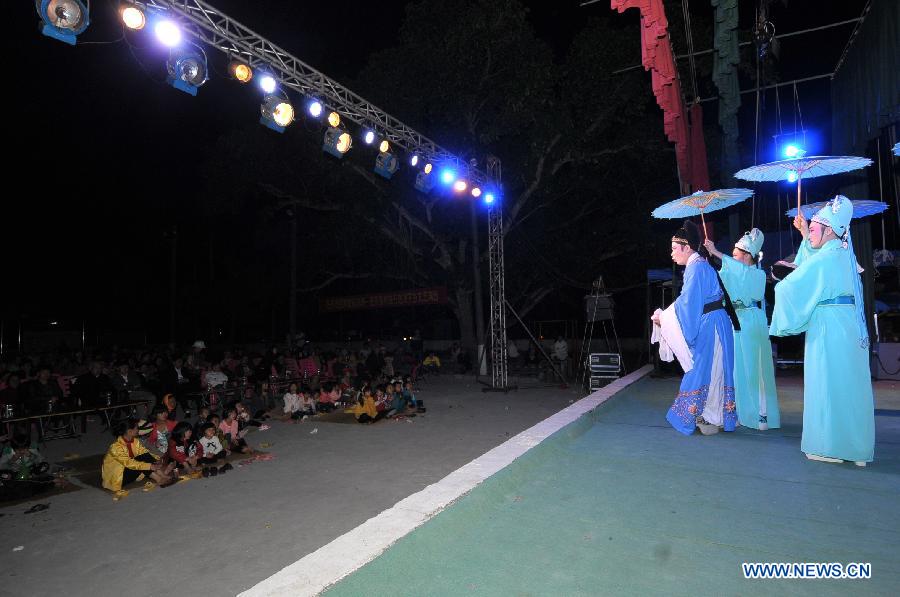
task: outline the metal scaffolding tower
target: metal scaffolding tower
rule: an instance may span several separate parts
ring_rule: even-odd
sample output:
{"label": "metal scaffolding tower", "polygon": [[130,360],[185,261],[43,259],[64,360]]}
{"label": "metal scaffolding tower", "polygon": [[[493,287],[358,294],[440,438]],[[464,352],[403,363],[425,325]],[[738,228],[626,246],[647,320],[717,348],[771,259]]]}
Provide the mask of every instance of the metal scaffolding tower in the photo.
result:
{"label": "metal scaffolding tower", "polygon": [[[502,202],[496,201],[490,205],[488,212],[489,283],[490,291],[490,325],[491,345],[492,389],[506,391],[508,388],[508,369],[506,323],[505,276],[503,246],[504,242],[503,227]],[[499,159],[489,156],[487,163],[488,177],[499,182],[501,178],[501,165]]]}
{"label": "metal scaffolding tower", "polygon": [[280,85],[321,102],[327,107],[340,113],[341,118],[375,130],[392,144],[409,152],[417,152],[425,160],[442,163],[452,163],[473,184],[485,185],[494,182],[481,171],[402,122],[241,24],[202,0],[138,0],[133,3],[152,13],[163,14],[177,22],[185,33],[235,59],[245,62],[256,70],[266,71],[279,80]]}

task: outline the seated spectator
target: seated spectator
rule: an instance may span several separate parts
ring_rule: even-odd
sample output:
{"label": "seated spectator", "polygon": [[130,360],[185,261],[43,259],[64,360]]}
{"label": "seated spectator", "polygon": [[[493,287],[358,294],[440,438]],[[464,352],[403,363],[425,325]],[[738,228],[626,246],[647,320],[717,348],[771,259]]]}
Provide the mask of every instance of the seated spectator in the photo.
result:
{"label": "seated spectator", "polygon": [[200,429],[200,436],[199,443],[201,447],[202,454],[198,460],[203,476],[208,476],[211,472],[210,465],[216,466],[219,461],[224,459],[229,452],[223,446],[213,423],[209,422],[203,424]]}
{"label": "seated spectator", "polygon": [[212,366],[212,370],[207,372],[205,378],[206,386],[209,388],[224,386],[228,381],[228,376],[223,372],[220,364],[217,363]]}
{"label": "seated spectator", "polygon": [[209,407],[205,406],[201,406],[198,410],[198,414],[196,419],[194,422],[194,432],[195,437],[199,439],[202,435],[200,428],[206,424],[211,411]]}
{"label": "seated spectator", "polygon": [[101,362],[95,360],[90,362],[89,371],[77,377],[71,391],[73,396],[82,408],[96,408],[108,405],[106,404],[106,395],[114,390],[109,377],[103,373],[103,367]]}
{"label": "seated spectator", "polygon": [[227,408],[224,413],[225,416],[219,424],[219,429],[224,435],[228,443],[227,445],[229,450],[248,454],[253,453],[252,449],[247,443],[239,429],[239,424],[237,420],[237,412],[235,407]]}
{"label": "seated spectator", "polygon": [[327,382],[322,384],[316,402],[316,407],[319,412],[332,412],[335,408],[337,403],[340,399],[340,391],[336,384],[332,382]]}
{"label": "seated spectator", "polygon": [[239,430],[242,431],[248,427],[261,427],[262,425],[261,419],[265,419],[270,417],[265,412],[261,410],[252,415],[243,402],[237,400],[233,405],[237,413],[237,418],[239,425]]}
{"label": "seated spectator", "polygon": [[378,385],[375,389],[374,397],[376,405],[376,409],[380,412],[387,413],[390,409],[392,397],[388,394],[384,385]]}
{"label": "seated spectator", "polygon": [[290,383],[287,391],[284,396],[284,410],[285,420],[289,419],[297,422],[306,416],[311,416],[315,415],[315,402],[302,390],[298,388],[298,383]]}
{"label": "seated spectator", "polygon": [[[173,422],[177,421],[177,402],[174,395],[170,393],[166,393],[160,401],[160,405],[165,408],[167,412],[168,420]],[[190,414],[188,411],[186,415]]]}
{"label": "seated spectator", "polygon": [[168,443],[168,455],[170,460],[176,464],[176,470],[175,475],[182,471],[187,474],[191,473],[197,468],[200,455],[201,448],[193,438],[193,430],[190,424],[186,422],[180,422],[172,430],[170,439]]}
{"label": "seated spectator", "polygon": [[120,399],[131,400],[146,400],[151,401],[155,398],[152,393],[145,388],[140,374],[130,370],[130,365],[124,361],[119,361],[116,367],[116,371],[110,378],[113,389],[117,394]]}
{"label": "seated spectator", "polygon": [[55,483],[54,477],[48,473],[50,465],[44,459],[36,448],[32,446],[28,433],[16,432],[11,439],[9,445],[3,448],[0,458],[0,500],[26,499],[52,489]]}
{"label": "seated spectator", "polygon": [[158,462],[156,458],[148,452],[141,443],[135,440],[138,430],[138,421],[132,417],[117,425],[115,433],[117,439],[110,446],[103,460],[102,469],[102,481],[103,487],[111,491],[117,492],[121,491],[123,485],[142,480],[146,474],[161,487],[167,487],[177,480],[171,475],[175,466],[173,462],[165,465]]}
{"label": "seated spectator", "polygon": [[168,419],[168,411],[164,405],[157,405],[151,412],[151,422],[150,431],[146,438],[146,447],[160,456],[167,454],[169,438],[172,431],[176,425],[176,422]]}
{"label": "seated spectator", "polygon": [[[6,386],[0,392],[0,405],[12,405],[19,409],[23,407],[24,403],[24,392],[20,393],[20,378],[18,372],[10,372],[6,379]],[[20,412],[19,414],[24,414]]]}
{"label": "seated spectator", "polygon": [[422,363],[422,366],[426,372],[436,374],[440,372],[441,365],[441,361],[435,352],[430,352],[426,357]]}
{"label": "seated spectator", "polygon": [[199,388],[196,383],[196,377],[193,382],[189,371],[184,365],[184,360],[179,357],[174,359],[172,363],[160,370],[159,375],[162,391],[166,393],[174,394],[176,400],[182,407],[186,418],[190,418],[190,405],[186,395],[193,391],[198,391]]}
{"label": "seated spectator", "polygon": [[387,416],[390,417],[406,414],[409,408],[409,405],[403,392],[403,387],[402,382],[398,380],[388,385],[388,392],[391,397],[390,409]]}
{"label": "seated spectator", "polygon": [[49,366],[43,365],[38,368],[36,378],[25,386],[25,399],[27,411],[34,413],[47,413],[64,409],[68,407],[64,402],[62,390],[56,380],[51,378],[51,372]]}
{"label": "seated spectator", "polygon": [[417,413],[424,413],[426,410],[422,401],[418,400],[414,392],[413,382],[410,380],[406,380],[404,384],[403,391],[404,396],[411,407],[416,409]]}
{"label": "seated spectator", "polygon": [[343,412],[354,415],[358,423],[364,424],[373,423],[385,416],[385,412],[379,412],[376,406],[375,399],[368,387],[361,394],[357,403]]}

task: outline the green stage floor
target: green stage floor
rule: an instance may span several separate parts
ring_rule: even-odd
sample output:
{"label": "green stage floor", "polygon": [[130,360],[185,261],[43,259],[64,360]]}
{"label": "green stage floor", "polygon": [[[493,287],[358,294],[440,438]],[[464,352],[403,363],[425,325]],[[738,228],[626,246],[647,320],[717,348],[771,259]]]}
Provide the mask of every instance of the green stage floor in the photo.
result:
{"label": "green stage floor", "polygon": [[[766,432],[747,430],[707,437],[679,435],[663,419],[677,388],[677,379],[643,379],[542,443],[401,540],[376,559],[327,590],[327,596],[421,596],[492,595],[501,596],[640,595],[900,595],[900,424],[897,383],[876,383],[878,415],[875,462],[866,468],[806,461],[799,449],[801,415],[799,378],[778,377],[785,428]],[[870,580],[745,580],[742,575],[741,562],[871,562]]]}

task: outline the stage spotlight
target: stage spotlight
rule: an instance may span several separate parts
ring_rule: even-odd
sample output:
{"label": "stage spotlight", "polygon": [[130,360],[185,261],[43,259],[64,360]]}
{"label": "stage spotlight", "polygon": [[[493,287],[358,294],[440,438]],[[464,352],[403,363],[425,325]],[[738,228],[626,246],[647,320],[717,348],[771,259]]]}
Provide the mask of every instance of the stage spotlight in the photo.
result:
{"label": "stage spotlight", "polygon": [[410,159],[410,164],[413,168],[417,166],[419,161],[419,157],[417,154],[413,154]]}
{"label": "stage spotlight", "polygon": [[798,178],[797,173],[794,171],[789,171],[786,178],[787,182],[792,183],[796,182]]}
{"label": "stage spotlight", "polygon": [[783,151],[784,156],[787,158],[803,157],[806,153],[803,149],[796,145],[790,144],[785,147]]}
{"label": "stage spotlight", "polygon": [[[389,180],[398,169],[399,165],[397,158],[392,153],[382,151],[376,157],[374,172]],[[386,142],[382,142],[383,146]]]}
{"label": "stage spotlight", "polygon": [[371,144],[374,142],[375,138],[375,134],[373,131],[369,130],[364,133],[364,137],[363,138],[365,143],[367,144]]}
{"label": "stage spotlight", "polygon": [[262,75],[259,79],[259,86],[266,94],[270,94],[274,93],[277,87],[277,82],[274,76],[267,73]]}
{"label": "stage spotlight", "polygon": [[453,183],[456,179],[456,175],[454,171],[450,169],[445,169],[441,171],[440,178],[441,182],[448,185]]}
{"label": "stage spotlight", "polygon": [[316,100],[312,100],[308,107],[309,114],[317,118],[322,114],[323,108],[322,104]]}
{"label": "stage spotlight", "polygon": [[89,11],[86,5],[80,0],[41,0],[39,4],[35,3],[39,15],[43,23],[41,31],[44,35],[72,45],[76,45],[76,37],[84,31],[89,25]]}
{"label": "stage spotlight", "polygon": [[[242,83],[248,83],[253,77],[253,69],[248,64],[238,61],[233,61],[229,63],[228,71],[231,77]],[[274,92],[274,86],[272,90]]]}
{"label": "stage spotlight", "polygon": [[286,126],[292,122],[294,117],[294,108],[288,101],[280,97],[274,95],[270,95],[265,97],[261,106],[261,116],[260,123],[276,132],[283,133]]}
{"label": "stage spotlight", "polygon": [[169,20],[162,20],[157,23],[154,28],[155,33],[160,42],[169,47],[174,47],[180,44],[181,40],[181,31],[175,23]]}
{"label": "stage spotlight", "polygon": [[332,125],[326,132],[325,131],[322,150],[340,159],[348,152],[352,145],[352,140],[351,135],[342,129]]}
{"label": "stage spotlight", "polygon": [[493,204],[495,200],[495,195],[491,192],[489,192],[484,195],[484,203],[488,205]]}
{"label": "stage spotlight", "polygon": [[388,153],[390,149],[390,145],[388,141],[386,140],[382,140],[379,145],[379,151],[382,153]]}
{"label": "stage spotlight", "polygon": [[431,163],[426,163],[423,169],[426,174],[430,174],[432,172],[433,166]]}
{"label": "stage spotlight", "polygon": [[175,49],[171,50],[167,64],[167,82],[175,88],[193,96],[197,95],[198,88],[204,84],[208,79],[207,59],[202,50],[191,48],[186,50]]}
{"label": "stage spotlight", "polygon": [[427,173],[423,171],[419,171],[416,176],[415,187],[418,190],[422,192],[427,193],[431,191],[434,185],[434,177]]}
{"label": "stage spotlight", "polygon": [[146,23],[146,18],[143,11],[135,6],[131,5],[126,5],[121,12],[121,18],[126,27],[133,30],[139,30],[143,29]]}
{"label": "stage spotlight", "polygon": [[460,179],[455,182],[453,186],[454,191],[459,193],[463,192],[467,189],[467,185],[466,181]]}
{"label": "stage spotlight", "polygon": [[476,198],[480,197],[482,193],[481,189],[477,186],[473,186],[471,190],[471,195]]}
{"label": "stage spotlight", "polygon": [[339,126],[341,121],[340,116],[337,112],[331,111],[326,119],[331,127],[335,128]]}

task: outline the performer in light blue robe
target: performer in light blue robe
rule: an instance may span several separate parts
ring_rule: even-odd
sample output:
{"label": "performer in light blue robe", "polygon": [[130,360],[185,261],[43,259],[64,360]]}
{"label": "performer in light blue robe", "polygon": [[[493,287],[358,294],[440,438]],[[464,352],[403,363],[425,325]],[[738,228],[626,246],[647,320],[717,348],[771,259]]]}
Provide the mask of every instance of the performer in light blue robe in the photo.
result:
{"label": "performer in light blue robe", "polygon": [[[874,459],[874,404],[868,357],[868,333],[863,312],[861,284],[849,230],[853,209],[852,202],[838,195],[815,215],[795,260],[798,267],[775,287],[775,303],[770,331],[773,336],[787,336],[806,332],[804,362],[804,405],[801,449],[810,459],[831,462],[852,461],[861,467]],[[802,229],[806,223],[799,215],[794,224]]]}
{"label": "performer in light blue robe", "polygon": [[719,252],[709,238],[704,244],[709,253],[721,259],[720,277],[733,303],[741,328],[734,331],[734,373],[736,405],[739,423],[746,427],[762,430],[780,428],[780,413],[775,383],[773,359],[764,304],[766,274],[758,265],[765,236],[759,229],[754,228],[736,241],[731,257]]}
{"label": "performer in light blue robe", "polygon": [[716,433],[721,429],[731,432],[735,429],[737,421],[734,392],[733,371],[734,356],[732,323],[723,305],[724,294],[715,271],[698,252],[701,242],[699,228],[687,220],[672,239],[672,259],[676,264],[686,266],[681,293],[674,303],[676,315],[686,342],[692,354],[693,366],[683,377],[675,400],[666,417],[672,426],[681,433],[691,435],[698,426],[704,435]]}

